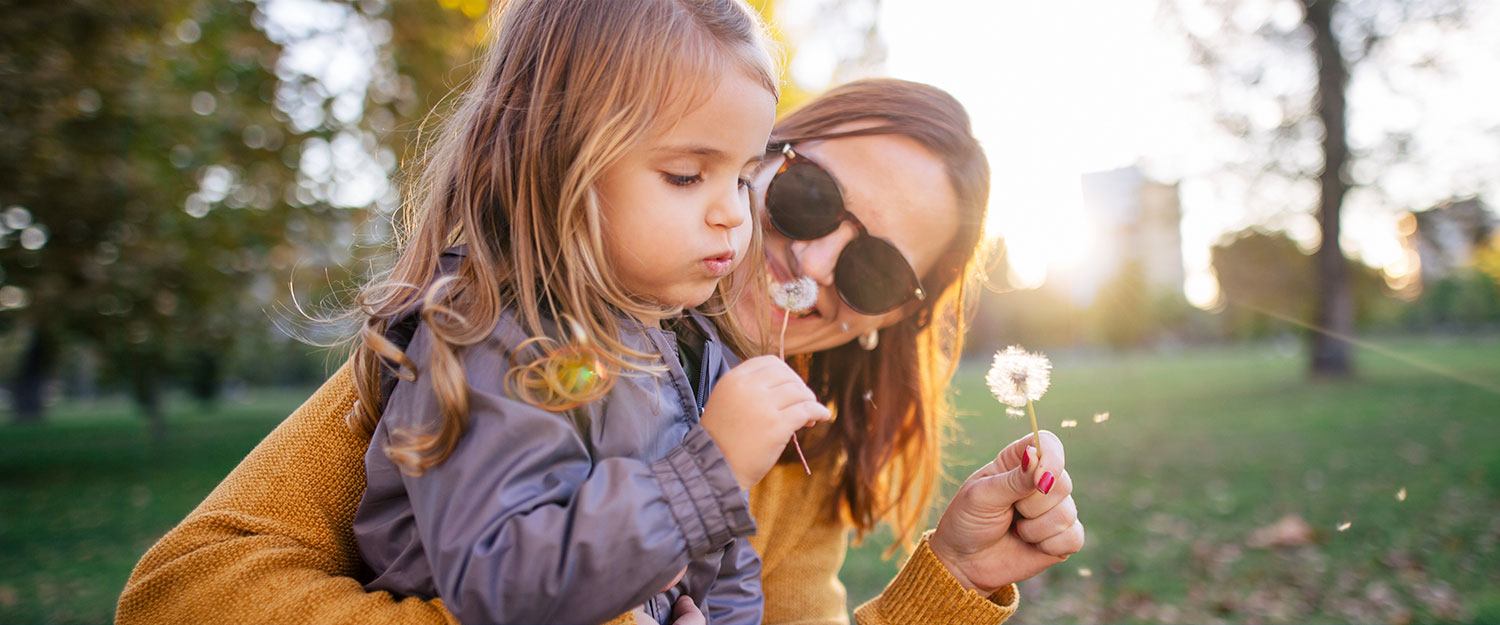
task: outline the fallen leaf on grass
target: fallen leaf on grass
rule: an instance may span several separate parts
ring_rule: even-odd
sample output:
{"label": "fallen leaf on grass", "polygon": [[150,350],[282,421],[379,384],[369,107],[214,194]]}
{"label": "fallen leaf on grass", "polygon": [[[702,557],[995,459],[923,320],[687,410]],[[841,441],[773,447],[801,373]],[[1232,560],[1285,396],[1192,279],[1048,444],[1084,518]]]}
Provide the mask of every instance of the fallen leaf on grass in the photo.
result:
{"label": "fallen leaf on grass", "polygon": [[1250,534],[1246,541],[1246,545],[1253,548],[1265,548],[1281,546],[1299,546],[1311,543],[1314,536],[1314,529],[1301,517],[1291,513],[1270,525],[1259,528]]}

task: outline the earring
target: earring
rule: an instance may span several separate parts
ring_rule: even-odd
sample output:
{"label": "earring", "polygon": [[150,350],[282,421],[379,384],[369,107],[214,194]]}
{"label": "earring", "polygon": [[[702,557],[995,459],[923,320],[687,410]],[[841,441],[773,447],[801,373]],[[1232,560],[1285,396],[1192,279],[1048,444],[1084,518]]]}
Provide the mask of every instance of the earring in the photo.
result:
{"label": "earring", "polygon": [[840,328],[842,332],[847,332],[850,328],[850,324],[847,322],[840,322]]}
{"label": "earring", "polygon": [[864,350],[869,351],[875,350],[879,343],[878,329],[872,329],[871,331],[859,337],[859,344]]}

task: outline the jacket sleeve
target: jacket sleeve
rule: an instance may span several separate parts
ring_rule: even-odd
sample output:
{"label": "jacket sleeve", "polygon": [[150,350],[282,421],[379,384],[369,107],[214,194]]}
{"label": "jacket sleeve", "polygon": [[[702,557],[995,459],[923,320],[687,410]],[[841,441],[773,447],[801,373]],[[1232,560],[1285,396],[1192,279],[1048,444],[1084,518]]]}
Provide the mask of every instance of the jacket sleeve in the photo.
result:
{"label": "jacket sleeve", "polygon": [[212,493],[177,526],[168,532],[140,559],[120,597],[116,614],[117,623],[423,623],[433,625],[454,623],[440,600],[394,599],[388,592],[367,593],[353,577],[361,565],[350,527],[364,484],[363,456],[368,442],[348,431],[344,419],[356,398],[346,365],[248,454]]}
{"label": "jacket sleeve", "polygon": [[740,539],[731,544],[721,561],[719,574],[711,587],[707,597],[705,611],[710,623],[736,624],[741,623],[758,624],[763,622],[763,607],[764,599],[761,581],[761,560],[747,540]]}
{"label": "jacket sleeve", "polygon": [[[504,373],[510,365],[507,353],[495,341],[463,350],[461,363],[468,377],[469,424],[448,459],[419,476],[403,475],[414,518],[440,597],[461,622],[603,622],[653,595],[690,560],[724,548],[733,538],[754,532],[746,498],[716,445],[702,427],[693,427],[683,442],[655,463],[620,457],[592,460],[571,419],[509,398],[504,391]],[[383,414],[384,427],[418,426],[436,417],[431,376],[422,376],[415,382],[399,382]],[[407,353],[421,365],[430,346],[430,331],[421,328]],[[627,568],[641,574],[620,575]]]}

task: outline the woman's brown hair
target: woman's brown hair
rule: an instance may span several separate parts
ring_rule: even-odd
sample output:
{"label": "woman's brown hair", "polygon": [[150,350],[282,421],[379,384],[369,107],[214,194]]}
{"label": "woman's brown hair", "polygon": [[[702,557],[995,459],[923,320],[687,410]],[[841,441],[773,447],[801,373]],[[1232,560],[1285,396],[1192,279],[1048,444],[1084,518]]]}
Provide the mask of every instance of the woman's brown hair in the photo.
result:
{"label": "woman's brown hair", "polygon": [[957,203],[959,229],[937,264],[921,280],[929,296],[917,310],[894,325],[881,330],[878,347],[867,351],[854,342],[800,357],[797,363],[819,398],[832,404],[836,418],[809,451],[813,454],[842,454],[837,513],[846,513],[862,537],[881,521],[891,522],[898,538],[908,541],[922,524],[942,468],[941,443],[952,412],[946,389],[957,365],[970,309],[968,294],[974,285],[989,193],[989,167],[961,104],[942,90],[927,85],[894,79],[865,79],[833,88],[779,121],[773,131],[773,142],[806,140],[833,133],[834,128],[854,122],[869,122],[871,126],[851,134],[892,134],[915,140],[943,162]]}
{"label": "woman's brown hair", "polygon": [[[348,419],[351,430],[369,437],[382,413],[382,372],[412,380],[427,375],[438,400],[441,417],[436,428],[393,432],[386,454],[403,470],[417,475],[448,458],[468,419],[468,386],[458,352],[490,335],[504,310],[511,310],[527,335],[591,345],[614,371],[651,371],[655,355],[634,351],[621,341],[622,316],[661,317],[679,312],[630,294],[605,262],[603,227],[595,185],[602,173],[657,127],[685,113],[709,95],[722,74],[739,70],[777,95],[778,82],[760,18],[741,0],[511,0],[500,3],[480,70],[434,135],[419,176],[399,215],[395,266],[361,290],[354,315],[363,322],[351,357],[358,402]],[[387,335],[396,323],[416,311],[432,335],[429,369],[422,372]],[[464,258],[448,271],[439,266],[445,249],[465,245]],[[592,399],[605,390],[596,388],[582,396],[561,397],[561,407]],[[551,322],[568,329],[563,336],[548,336]],[[730,315],[720,315],[719,325],[732,323]]]}

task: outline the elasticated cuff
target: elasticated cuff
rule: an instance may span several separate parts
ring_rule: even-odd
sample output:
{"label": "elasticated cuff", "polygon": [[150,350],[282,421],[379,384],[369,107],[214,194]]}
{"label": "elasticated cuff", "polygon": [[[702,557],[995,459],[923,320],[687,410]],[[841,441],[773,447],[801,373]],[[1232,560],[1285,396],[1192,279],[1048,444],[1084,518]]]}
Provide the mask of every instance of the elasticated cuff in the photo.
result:
{"label": "elasticated cuff", "polygon": [[693,426],[682,444],[651,465],[651,470],[661,485],[671,511],[686,539],[689,557],[694,559],[723,549],[733,538],[755,534],[756,526],[750,513],[747,493],[741,490],[727,461],[705,429]]}
{"label": "elasticated cuff", "polygon": [[1008,619],[1018,608],[1018,593],[1015,585],[1011,584],[986,597],[977,591],[964,588],[931,551],[928,541],[931,530],[922,536],[916,550],[882,594],[861,606],[855,611],[856,619],[861,624],[929,623],[935,625],[964,625],[999,624]]}

